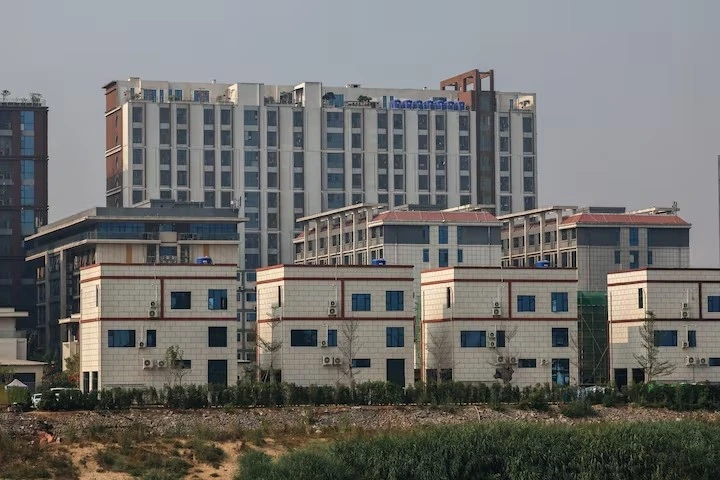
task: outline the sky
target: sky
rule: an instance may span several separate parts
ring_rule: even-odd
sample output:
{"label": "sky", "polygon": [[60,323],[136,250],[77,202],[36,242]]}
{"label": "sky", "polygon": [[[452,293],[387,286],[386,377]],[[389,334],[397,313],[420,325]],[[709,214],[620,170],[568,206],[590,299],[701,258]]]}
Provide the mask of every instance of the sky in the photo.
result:
{"label": "sky", "polygon": [[587,205],[644,207],[679,205],[681,216],[691,223],[692,266],[718,266],[718,156],[720,152],[720,64],[715,50],[720,43],[720,1],[606,0],[601,2],[580,0],[458,0],[443,2],[425,0],[303,1],[198,1],[2,0],[0,87],[20,96],[41,91],[50,106],[50,222],[89,207],[105,205],[103,84],[133,76],[155,80],[282,83],[320,81],[331,86],[357,82],[366,86],[419,88],[439,85],[440,80],[475,68],[495,71],[497,90],[537,92],[538,205]]}

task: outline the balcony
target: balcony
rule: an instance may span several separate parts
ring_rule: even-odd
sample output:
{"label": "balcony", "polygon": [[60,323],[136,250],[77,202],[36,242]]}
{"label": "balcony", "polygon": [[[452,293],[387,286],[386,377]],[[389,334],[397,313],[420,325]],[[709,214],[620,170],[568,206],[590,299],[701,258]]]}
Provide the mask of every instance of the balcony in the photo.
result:
{"label": "balcony", "polygon": [[144,240],[148,241],[159,240],[159,232],[102,232],[92,231],[78,234],[58,241],[40,245],[37,248],[29,249],[27,255],[31,256],[58,248],[67,246],[71,244],[89,240]]}

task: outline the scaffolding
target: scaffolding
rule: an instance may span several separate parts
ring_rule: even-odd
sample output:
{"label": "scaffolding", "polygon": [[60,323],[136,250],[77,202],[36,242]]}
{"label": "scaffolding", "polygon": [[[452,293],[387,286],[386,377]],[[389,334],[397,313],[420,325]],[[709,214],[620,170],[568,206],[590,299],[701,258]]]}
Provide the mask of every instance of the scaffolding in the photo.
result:
{"label": "scaffolding", "polygon": [[607,384],[609,380],[608,374],[609,370],[608,323],[607,292],[595,292],[583,291],[578,293],[577,303],[579,323],[578,330],[578,356],[580,384],[585,385]]}

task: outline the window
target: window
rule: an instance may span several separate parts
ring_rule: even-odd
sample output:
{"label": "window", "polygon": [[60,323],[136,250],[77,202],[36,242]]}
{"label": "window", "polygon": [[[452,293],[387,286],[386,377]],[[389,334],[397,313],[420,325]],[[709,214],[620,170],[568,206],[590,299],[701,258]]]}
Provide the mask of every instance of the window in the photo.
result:
{"label": "window", "polygon": [[535,312],[535,295],[517,295],[517,312]]}
{"label": "window", "polygon": [[304,111],[302,110],[294,110],[293,113],[293,127],[303,127],[304,123]]}
{"label": "window", "polygon": [[523,153],[534,153],[534,139],[532,138],[523,138]]}
{"label": "window", "polygon": [[552,380],[553,384],[558,385],[569,385],[570,381],[570,375],[569,377],[570,368],[570,364],[569,359],[552,359]]}
{"label": "window", "polygon": [[227,327],[208,327],[208,347],[227,347]]}
{"label": "window", "polygon": [[438,254],[438,261],[439,267],[447,267],[449,264],[449,250],[447,249],[439,249]]}
{"label": "window", "polygon": [[227,310],[227,289],[209,289],[208,292],[208,310]]}
{"label": "window", "polygon": [[641,309],[644,307],[644,293],[642,288],[639,288],[638,291],[638,308]]}
{"label": "window", "polygon": [[438,229],[439,243],[442,244],[448,244],[448,226],[439,226]]}
{"label": "window", "polygon": [[429,249],[425,248],[422,253],[422,260],[425,264],[426,263],[430,261],[430,256]]}
{"label": "window", "polygon": [[689,330],[688,333],[688,339],[687,339],[689,348],[690,347],[697,347],[697,334],[696,330]]}
{"label": "window", "polygon": [[635,250],[631,250],[629,253],[630,258],[629,267],[631,269],[640,267],[639,266],[639,251]]}
{"label": "window", "polygon": [[498,330],[496,333],[496,346],[499,347],[505,347],[506,336],[504,330]]}
{"label": "window", "polygon": [[338,133],[328,132],[326,135],[326,147],[329,149],[344,149],[344,138],[343,133]]}
{"label": "window", "polygon": [[157,334],[156,330],[152,329],[146,331],[146,339],[145,346],[149,348],[156,347],[157,345]]}
{"label": "window", "polygon": [[621,253],[619,250],[615,250],[614,255],[615,264],[618,265],[622,264],[621,263]]}
{"label": "window", "polygon": [[463,263],[463,251],[462,249],[458,249],[457,252],[457,263]]}
{"label": "window", "polygon": [[191,292],[186,291],[184,292],[171,292],[171,309],[191,309]]}
{"label": "window", "polygon": [[371,311],[371,294],[352,294],[352,311]]}
{"label": "window", "polygon": [[524,116],[522,119],[523,129],[523,133],[532,133],[533,131],[533,118],[529,116]]}
{"label": "window", "polygon": [[556,313],[563,312],[568,312],[568,292],[551,292],[551,306],[552,312]]}
{"label": "window", "polygon": [[486,347],[486,331],[460,331],[461,348],[481,348]]}
{"label": "window", "polygon": [[720,296],[708,296],[707,298],[708,308],[708,312],[711,313],[715,313],[720,312]]}
{"label": "window", "polygon": [[647,255],[647,265],[650,266],[653,264],[653,258],[652,251],[650,250],[648,250]]}
{"label": "window", "polygon": [[510,151],[509,142],[509,138],[507,137],[501,137],[500,140],[500,151],[503,152],[508,152]]}
{"label": "window", "polygon": [[536,359],[518,359],[518,368],[536,368]]}
{"label": "window", "polygon": [[135,330],[108,330],[108,347],[135,347],[136,343],[136,334]]}
{"label": "window", "polygon": [[677,334],[677,330],[654,330],[654,345],[657,347],[676,347],[678,340]]}
{"label": "window", "polygon": [[335,329],[329,329],[327,333],[328,334],[327,341],[327,345],[330,347],[336,347],[337,345],[337,330]]}
{"label": "window", "polygon": [[386,291],[386,311],[404,311],[404,291]]}
{"label": "window", "polygon": [[639,229],[636,227],[633,227],[629,228],[629,245],[632,246],[638,246],[639,244]]}
{"label": "window", "polygon": [[370,368],[371,366],[371,360],[369,359],[352,359],[352,368]]}
{"label": "window", "polygon": [[390,348],[399,347],[404,347],[404,327],[386,327],[386,347]]}
{"label": "window", "polygon": [[569,335],[568,328],[552,328],[552,347],[569,347]]}
{"label": "window", "polygon": [[309,329],[302,330],[298,329],[299,330],[291,330],[291,347],[317,347],[317,330],[313,330]]}
{"label": "window", "polygon": [[244,125],[249,126],[258,126],[258,109],[244,109]]}
{"label": "window", "polygon": [[213,384],[220,385],[227,385],[227,375],[228,373],[227,360],[208,360],[208,384],[213,385]]}

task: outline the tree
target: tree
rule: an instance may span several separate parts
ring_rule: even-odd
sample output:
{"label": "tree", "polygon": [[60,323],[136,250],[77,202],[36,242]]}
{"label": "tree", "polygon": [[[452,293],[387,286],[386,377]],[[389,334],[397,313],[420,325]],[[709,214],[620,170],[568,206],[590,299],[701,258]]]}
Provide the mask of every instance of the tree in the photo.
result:
{"label": "tree", "polygon": [[502,358],[502,362],[495,362],[491,364],[496,366],[496,370],[493,378],[502,380],[504,384],[508,384],[511,382],[514,372],[513,363],[510,362],[513,357],[511,347],[511,341],[517,333],[517,326],[514,327],[508,330],[503,330],[504,327],[500,326],[497,331],[505,331],[505,347],[497,347],[498,357]]}
{"label": "tree", "polygon": [[269,314],[270,320],[267,322],[270,327],[270,337],[269,339],[261,337],[258,332],[256,336],[258,347],[265,351],[269,354],[270,360],[268,368],[263,379],[263,382],[267,382],[268,378],[272,381],[276,379],[274,369],[277,352],[281,350],[283,342],[275,339],[275,329],[282,323],[282,318],[278,311],[282,308],[278,305],[273,305]]}
{"label": "tree", "polygon": [[349,318],[343,321],[341,332],[341,340],[338,347],[343,359],[342,368],[343,373],[349,377],[351,384],[354,380],[354,372],[356,368],[353,365],[353,359],[356,358],[358,352],[361,347],[358,336],[359,322],[358,318]]}
{"label": "tree", "polygon": [[367,104],[372,100],[371,97],[366,96],[364,95],[360,95],[357,100],[359,104],[363,105],[366,104]]}
{"label": "tree", "polygon": [[168,347],[165,354],[167,383],[170,384],[172,380],[176,385],[182,385],[182,378],[189,373],[189,370],[185,368],[184,359],[184,351],[177,345],[173,345]]}
{"label": "tree", "polygon": [[1,382],[0,389],[6,384],[10,382],[14,379],[14,369],[10,366],[4,365],[0,365],[0,384]]}
{"label": "tree", "polygon": [[432,334],[428,334],[427,346],[430,364],[435,370],[435,381],[439,382],[443,379],[442,372],[450,371],[455,366],[453,360],[453,354],[452,350],[454,347],[449,328],[441,329],[436,329]]}
{"label": "tree", "polygon": [[73,355],[69,357],[65,358],[65,371],[67,375],[71,382],[75,383],[75,386],[79,385],[80,361],[80,356],[79,351]]}
{"label": "tree", "polygon": [[632,354],[639,365],[644,371],[646,383],[652,382],[657,377],[666,376],[671,374],[675,371],[676,365],[666,360],[660,360],[660,352],[655,343],[655,313],[649,310],[642,325],[639,330],[641,341],[642,354]]}

